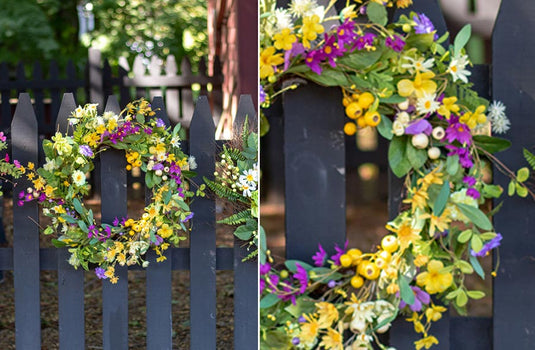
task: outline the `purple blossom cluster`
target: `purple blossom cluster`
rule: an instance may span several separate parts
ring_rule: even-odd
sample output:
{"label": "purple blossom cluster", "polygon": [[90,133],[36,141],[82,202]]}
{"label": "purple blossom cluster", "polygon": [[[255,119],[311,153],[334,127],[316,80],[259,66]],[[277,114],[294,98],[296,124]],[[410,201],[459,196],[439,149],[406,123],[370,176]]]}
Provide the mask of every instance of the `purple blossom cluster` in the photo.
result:
{"label": "purple blossom cluster", "polygon": [[[422,310],[423,305],[428,305],[430,302],[430,295],[426,292],[416,286],[412,286],[409,288],[411,288],[415,296],[413,304],[409,305],[410,310],[414,312],[418,312]],[[409,304],[402,300],[400,302],[399,308],[402,309]],[[398,298],[399,296],[399,291],[397,294]]]}
{"label": "purple blossom cluster", "polygon": [[109,137],[109,140],[114,144],[115,144],[119,141],[123,141],[126,136],[132,135],[140,132],[140,127],[135,125],[130,121],[126,121],[126,122],[118,127],[117,130],[111,133],[107,131],[105,131],[102,135],[101,143],[105,137]]}
{"label": "purple blossom cluster", "polygon": [[275,292],[278,287],[277,297],[283,301],[290,301],[295,305],[297,296],[304,294],[308,285],[309,279],[308,273],[302,265],[298,263],[295,264],[296,270],[290,277],[281,281],[277,274],[270,274],[271,268],[271,264],[267,263],[265,264],[260,264],[260,290],[261,294],[267,287],[270,292]]}
{"label": "purple blossom cluster", "polygon": [[483,245],[482,249],[478,252],[473,252],[475,251],[471,250],[471,255],[477,257],[483,257],[489,254],[490,251],[500,246],[501,245],[501,241],[503,238],[501,234],[497,232],[497,235],[491,240]]}

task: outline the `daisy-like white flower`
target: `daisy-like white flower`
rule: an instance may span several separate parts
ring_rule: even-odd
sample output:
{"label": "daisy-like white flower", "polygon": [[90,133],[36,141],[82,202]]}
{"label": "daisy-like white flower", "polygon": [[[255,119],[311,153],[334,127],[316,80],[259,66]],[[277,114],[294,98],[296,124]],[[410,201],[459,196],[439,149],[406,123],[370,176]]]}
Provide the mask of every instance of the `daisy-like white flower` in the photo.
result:
{"label": "daisy-like white flower", "polygon": [[172,136],[170,143],[173,147],[178,148],[180,147],[180,138],[178,136],[174,136],[173,138]]}
{"label": "daisy-like white flower", "polygon": [[471,74],[471,72],[465,69],[469,62],[466,54],[461,56],[455,56],[451,61],[447,70],[447,72],[451,74],[454,82],[461,79],[464,83],[468,83],[468,78]]}
{"label": "daisy-like white flower", "polygon": [[46,162],[43,166],[44,170],[49,171],[53,171],[56,167],[55,163],[53,159],[46,158]]}
{"label": "daisy-like white flower", "polygon": [[416,107],[419,114],[433,113],[434,112],[439,108],[440,104],[439,102],[435,100],[436,96],[436,94],[430,94],[424,93],[424,96],[418,99],[417,102]]}
{"label": "daisy-like white flower", "polygon": [[255,185],[255,187],[258,180],[258,176],[256,171],[253,170],[255,169],[248,169],[250,170],[245,170],[241,176],[240,174],[239,181],[241,183],[247,183],[250,185]]}
{"label": "daisy-like white flower", "polygon": [[319,6],[315,0],[292,0],[291,5],[290,3],[289,9],[292,14],[297,17],[302,17],[309,16],[315,13],[315,12]]}
{"label": "daisy-like white flower", "polygon": [[434,63],[434,58],[431,58],[426,60],[425,57],[420,57],[416,59],[412,57],[408,56],[403,57],[403,59],[409,62],[403,63],[401,67],[407,69],[413,75],[415,71],[426,72],[428,71],[433,67]]}
{"label": "daisy-like white flower", "polygon": [[510,122],[508,118],[505,113],[506,107],[502,102],[498,101],[493,101],[488,108],[488,120],[491,122],[492,132],[501,134],[508,131],[510,127]]}
{"label": "daisy-like white flower", "polygon": [[251,197],[253,192],[256,190],[256,184],[250,184],[247,182],[240,182],[240,186],[242,191],[242,195],[246,197]]}
{"label": "daisy-like white flower", "polygon": [[74,184],[78,186],[82,186],[85,184],[86,180],[85,174],[81,171],[79,170],[77,170],[73,172],[72,177]]}

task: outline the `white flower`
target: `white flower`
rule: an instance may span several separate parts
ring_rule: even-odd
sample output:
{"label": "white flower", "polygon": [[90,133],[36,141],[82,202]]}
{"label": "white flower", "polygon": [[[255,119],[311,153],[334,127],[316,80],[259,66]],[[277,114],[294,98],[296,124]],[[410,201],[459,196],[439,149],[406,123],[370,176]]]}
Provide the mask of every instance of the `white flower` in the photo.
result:
{"label": "white flower", "polygon": [[192,170],[196,169],[197,167],[197,165],[196,160],[194,156],[189,156],[188,161],[189,169]]}
{"label": "white flower", "polygon": [[284,29],[291,29],[293,26],[293,24],[290,13],[285,9],[280,8],[276,8],[273,14],[276,24],[276,32],[280,32]]}
{"label": "white flower", "polygon": [[403,112],[398,113],[396,117],[396,121],[400,122],[402,126],[407,127],[411,119],[410,116],[407,112],[403,111]]}
{"label": "white flower", "polygon": [[425,57],[421,57],[417,59],[415,59],[409,56],[406,56],[402,58],[410,62],[406,63],[402,63],[401,67],[407,69],[412,75],[415,71],[426,72],[428,71],[433,67],[434,63],[434,58],[432,58],[425,60]]}
{"label": "white flower", "polygon": [[400,121],[396,120],[393,123],[393,134],[397,136],[401,136],[404,134],[405,128],[403,124]]}
{"label": "white flower", "polygon": [[72,177],[74,184],[78,186],[82,186],[85,184],[86,180],[85,174],[81,171],[79,170],[77,170],[73,172]]}
{"label": "white flower", "polygon": [[436,96],[436,94],[430,94],[424,93],[424,96],[418,99],[417,102],[416,107],[419,114],[433,113],[434,112],[438,109],[440,105],[438,101],[435,100]]}
{"label": "white flower", "polygon": [[465,69],[469,62],[468,60],[468,56],[464,55],[458,57],[457,56],[452,59],[448,68],[447,72],[451,74],[454,82],[461,79],[464,83],[468,83],[468,79],[467,77],[471,75],[471,72]]}
{"label": "white flower", "polygon": [[242,193],[243,196],[247,197],[251,197],[253,192],[256,190],[256,185],[251,185],[248,183],[240,183],[241,188],[243,192]]}
{"label": "white flower", "polygon": [[488,119],[491,123],[493,133],[500,133],[498,134],[504,133],[508,131],[510,127],[510,122],[505,113],[506,107],[502,102],[498,101],[494,101],[488,108]]}
{"label": "white flower", "polygon": [[56,167],[55,163],[53,159],[46,158],[46,162],[43,166],[44,170],[49,172],[54,170]]}
{"label": "white flower", "polygon": [[352,319],[349,326],[350,330],[354,333],[363,333],[367,327],[367,325],[372,323],[375,316],[374,310],[374,306],[375,306],[373,302],[365,302],[360,304],[356,303],[351,305],[353,309]]}
{"label": "white flower", "polygon": [[255,187],[258,180],[258,176],[257,172],[253,169],[248,169],[250,170],[245,170],[241,176],[240,174],[239,181],[241,183],[247,183],[250,185],[254,185]]}
{"label": "white flower", "polygon": [[180,147],[180,138],[177,136],[173,136],[170,142],[170,143],[173,147],[178,148]]}
{"label": "white flower", "polygon": [[292,0],[291,5],[290,3],[289,9],[292,14],[297,17],[303,17],[313,15],[319,7],[315,0]]}

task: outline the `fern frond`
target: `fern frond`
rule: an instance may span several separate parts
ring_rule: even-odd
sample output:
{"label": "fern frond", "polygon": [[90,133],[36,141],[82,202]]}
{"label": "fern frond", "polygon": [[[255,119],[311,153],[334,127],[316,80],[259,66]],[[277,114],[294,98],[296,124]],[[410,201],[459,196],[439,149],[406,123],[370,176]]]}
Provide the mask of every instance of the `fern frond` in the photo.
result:
{"label": "fern frond", "polygon": [[535,170],[535,155],[529,151],[525,148],[524,147],[523,152],[524,157],[533,170]]}
{"label": "fern frond", "polygon": [[219,223],[230,225],[237,225],[245,223],[248,218],[251,218],[251,211],[252,210],[248,209],[232,215],[228,217],[218,221],[216,222]]}
{"label": "fern frond", "polygon": [[241,150],[231,147],[227,147],[225,144],[224,147],[224,151],[223,149],[224,154],[235,162],[240,161],[240,160],[243,161],[245,160],[245,157],[241,154]]}
{"label": "fern frond", "polygon": [[234,202],[239,201],[243,202],[247,202],[247,199],[243,196],[237,192],[235,192],[228,188],[223,186],[220,184],[214,181],[210,180],[205,177],[204,176],[204,181],[205,183],[218,197],[227,199]]}

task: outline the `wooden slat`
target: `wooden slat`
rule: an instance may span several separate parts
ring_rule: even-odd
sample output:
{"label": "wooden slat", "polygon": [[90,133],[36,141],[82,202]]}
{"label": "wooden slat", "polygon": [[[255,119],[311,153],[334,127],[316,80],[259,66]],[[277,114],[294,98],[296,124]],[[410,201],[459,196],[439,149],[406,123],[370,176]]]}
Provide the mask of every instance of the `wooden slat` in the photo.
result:
{"label": "wooden slat", "polygon": [[[493,99],[501,101],[507,106],[506,113],[511,122],[511,129],[505,136],[514,142],[512,147],[496,155],[513,170],[528,165],[521,154],[524,147],[533,152],[535,151],[533,139],[535,132],[535,121],[533,113],[535,109],[535,66],[532,61],[535,56],[535,38],[532,34],[535,30],[535,2],[522,0],[502,0],[493,34],[492,71],[492,83]],[[535,204],[533,199],[507,198],[501,210],[494,218],[495,230],[504,236],[499,252],[500,263],[494,283],[493,304],[494,330],[494,350],[515,349],[532,349],[535,343],[535,310],[533,301],[535,294],[535,262],[533,258],[535,250],[535,241],[530,238],[533,231],[535,215]],[[495,183],[507,188],[509,178],[495,169],[494,174]]]}
{"label": "wooden slat", "polygon": [[[38,117],[38,130],[39,134],[51,133],[53,129],[53,126],[50,122],[50,120],[45,120],[44,102],[43,100],[44,96],[42,88],[33,88],[34,108]],[[32,73],[32,80],[38,82],[43,80],[43,74],[41,65],[39,62],[35,62]]]}
{"label": "wooden slat", "polygon": [[[175,124],[179,123],[180,110],[180,106],[179,93],[178,89],[174,88],[167,87],[166,92],[166,97],[167,111],[169,119]],[[176,76],[178,68],[175,57],[173,55],[169,55],[166,60],[165,70],[167,76]]]}
{"label": "wooden slat", "polygon": [[[59,344],[61,349],[83,349],[85,345],[84,312],[84,273],[82,268],[75,269],[67,262],[71,255],[66,248],[58,249],[57,258],[58,280],[59,331]],[[59,113],[57,117],[57,129],[64,134],[71,135],[73,131],[72,127],[68,127],[68,118],[76,107],[73,93],[65,93],[61,104]]]}
{"label": "wooden slat", "polygon": [[93,103],[97,103],[99,113],[103,112],[102,111],[105,100],[103,81],[103,75],[101,67],[101,53],[98,49],[90,48],[88,52],[88,61],[89,69],[88,73],[89,87],[89,100]]}
{"label": "wooden slat", "polygon": [[[146,341],[148,350],[157,350],[172,349],[172,276],[171,271],[172,263],[170,250],[165,252],[166,260],[162,262],[156,262],[156,253],[152,250],[146,255],[150,263],[147,268],[146,277],[146,313],[147,335]],[[169,125],[162,97],[158,96],[153,99],[151,105],[156,114],[153,118],[160,118]],[[148,206],[150,202],[151,189],[146,188],[146,197],[145,202]]]}
{"label": "wooden slat", "polygon": [[[122,267],[117,264],[115,271],[119,280],[117,284],[112,284],[107,280],[103,282],[102,297],[103,295],[103,342],[104,350],[117,350],[128,349],[128,290],[127,269],[126,265]],[[115,217],[126,217],[127,213],[126,170],[126,161],[124,155],[124,151],[110,149],[105,152],[101,153],[101,193],[102,203],[101,208],[102,222],[111,224]],[[117,100],[115,96],[109,96],[106,106],[105,111],[120,113],[120,108]]]}
{"label": "wooden slat", "polygon": [[[0,123],[0,131],[6,131],[10,127],[12,118],[11,117],[11,110],[10,101],[9,101],[11,93],[9,89],[2,88],[0,87],[1,100],[0,113],[1,118]],[[9,71],[6,63],[0,63],[0,86],[5,83],[9,82]]]}
{"label": "wooden slat", "polygon": [[493,321],[491,318],[475,317],[454,317],[450,319],[451,326],[450,349],[455,350],[486,350],[493,349],[492,344],[492,325]]}
{"label": "wooden slat", "polygon": [[[13,211],[14,218],[13,225],[13,255],[15,302],[15,325],[16,349],[41,349],[41,344],[40,327],[41,329],[40,314],[39,255],[39,230],[35,222],[39,222],[38,206],[35,200],[20,207],[14,204]],[[38,157],[37,128],[37,123],[34,111],[31,103],[29,94],[24,93],[19,96],[19,100],[12,123],[12,131],[13,157],[23,164],[30,162],[37,164]],[[13,191],[14,203],[18,202],[18,191],[28,188],[31,184],[23,175],[18,181],[17,191]]]}
{"label": "wooden slat", "polygon": [[[60,91],[60,87],[55,86],[50,88],[51,106],[51,115],[58,115],[61,102]],[[54,80],[59,78],[59,70],[56,61],[52,60],[49,67],[49,79]]]}
{"label": "wooden slat", "polygon": [[[247,350],[256,348],[258,340],[258,288],[257,284],[258,278],[258,262],[256,258],[255,259],[242,262],[249,252],[242,241],[234,237],[234,350]],[[256,110],[254,106],[250,95],[240,97],[234,128],[236,133],[241,129],[245,120],[245,116],[248,116],[248,123],[250,130],[256,130],[257,125],[256,120]]]}
{"label": "wooden slat", "polygon": [[120,97],[120,107],[125,108],[127,103],[130,102],[131,97],[130,94],[130,89],[124,85],[123,80],[128,77],[128,73],[130,69],[127,59],[124,57],[120,57],[119,60],[118,70]]}
{"label": "wooden slat", "polygon": [[[195,222],[190,237],[190,310],[191,332],[191,349],[216,349],[216,247],[215,224],[215,200],[206,197],[196,199],[191,208],[195,215]],[[197,171],[199,175],[192,180],[196,183],[203,183],[201,174],[212,180],[215,169],[215,145],[214,134],[215,130],[207,98],[202,96],[198,99],[190,130],[190,154],[194,156],[198,165]]]}
{"label": "wooden slat", "polygon": [[[345,147],[343,131],[344,114],[340,89],[326,89],[314,84],[310,84],[284,94],[284,146],[286,186],[285,191],[286,219],[286,257],[310,262],[320,243],[327,252],[334,252],[334,243],[343,247],[346,235],[345,190]],[[313,239],[302,239],[302,237],[313,237]]]}
{"label": "wooden slat", "polygon": [[[186,128],[189,127],[191,122],[194,108],[193,94],[191,88],[191,83],[184,86],[180,91],[181,111],[180,121]],[[181,65],[181,74],[180,78],[189,81],[193,76],[191,70],[191,65],[190,61],[187,56],[182,59]]]}

